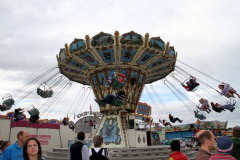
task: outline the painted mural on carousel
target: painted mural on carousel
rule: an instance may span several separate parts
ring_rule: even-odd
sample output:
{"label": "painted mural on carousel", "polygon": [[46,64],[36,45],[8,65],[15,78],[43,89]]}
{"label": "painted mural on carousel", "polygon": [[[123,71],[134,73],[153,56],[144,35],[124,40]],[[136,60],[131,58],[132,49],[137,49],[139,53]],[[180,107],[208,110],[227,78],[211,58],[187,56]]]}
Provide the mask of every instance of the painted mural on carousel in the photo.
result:
{"label": "painted mural on carousel", "polygon": [[121,139],[119,131],[120,131],[119,126],[118,128],[117,118],[115,117],[116,118],[111,117],[106,119],[102,129],[100,130],[100,134],[103,138],[103,142],[106,146],[107,145],[111,143],[115,143],[113,144],[119,145],[121,143]]}

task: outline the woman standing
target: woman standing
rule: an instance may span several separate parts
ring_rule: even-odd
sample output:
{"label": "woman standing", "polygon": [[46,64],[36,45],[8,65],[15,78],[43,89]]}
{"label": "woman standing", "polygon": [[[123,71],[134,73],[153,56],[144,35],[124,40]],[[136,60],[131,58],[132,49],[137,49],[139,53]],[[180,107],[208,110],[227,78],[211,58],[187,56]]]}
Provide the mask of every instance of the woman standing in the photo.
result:
{"label": "woman standing", "polygon": [[42,151],[40,142],[35,138],[31,137],[32,138],[29,138],[26,142],[23,147],[23,157],[24,159],[22,160],[43,160],[45,159],[41,157],[42,155]]}

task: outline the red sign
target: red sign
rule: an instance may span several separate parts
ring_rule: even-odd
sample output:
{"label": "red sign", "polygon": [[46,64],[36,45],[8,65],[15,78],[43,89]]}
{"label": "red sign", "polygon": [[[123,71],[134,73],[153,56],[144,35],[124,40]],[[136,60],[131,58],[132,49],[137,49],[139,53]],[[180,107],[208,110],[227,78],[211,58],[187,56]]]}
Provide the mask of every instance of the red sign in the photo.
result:
{"label": "red sign", "polygon": [[48,145],[49,140],[51,140],[51,135],[39,135],[31,134],[33,135],[29,135],[29,137],[33,137],[38,139],[42,146],[43,145]]}

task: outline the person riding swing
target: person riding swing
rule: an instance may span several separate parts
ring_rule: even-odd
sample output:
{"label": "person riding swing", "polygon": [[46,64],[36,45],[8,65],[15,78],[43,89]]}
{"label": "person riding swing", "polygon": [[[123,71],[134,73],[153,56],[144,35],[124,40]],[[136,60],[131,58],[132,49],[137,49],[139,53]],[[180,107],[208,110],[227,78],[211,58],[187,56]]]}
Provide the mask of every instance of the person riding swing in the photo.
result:
{"label": "person riding swing", "polygon": [[199,111],[194,111],[195,115],[195,117],[199,119],[199,120],[203,120],[207,118],[202,114],[199,113]]}
{"label": "person riding swing", "polygon": [[39,116],[40,113],[38,109],[34,107],[32,109],[27,112],[31,115],[30,116],[28,125],[30,125],[32,123],[39,123],[39,121],[38,121],[40,117]]}
{"label": "person riding swing", "polygon": [[211,103],[212,109],[216,112],[221,113],[222,111],[229,110],[231,112],[233,112],[235,108],[234,105],[235,107],[235,103],[233,104],[229,104],[223,105],[223,106],[217,103],[215,105],[212,101]]}
{"label": "person riding swing", "polygon": [[209,114],[211,111],[209,107],[208,101],[205,99],[201,98],[199,101],[201,105],[201,107],[196,106],[198,107],[196,108],[200,108],[198,109],[205,111]]}
{"label": "person riding swing", "polygon": [[105,96],[102,100],[99,100],[95,99],[96,102],[100,105],[106,106],[104,105],[108,104],[113,105],[118,107],[122,105],[123,103],[123,101],[125,97],[125,91],[122,90],[118,91],[116,94],[115,92],[115,96],[113,95],[109,95]]}
{"label": "person riding swing", "polygon": [[163,124],[165,127],[169,125],[171,128],[172,126],[169,121],[168,123],[164,118],[162,121],[159,119],[159,122]]}
{"label": "person riding swing", "polygon": [[125,79],[125,75],[120,73],[114,72],[114,76],[112,77],[113,76],[109,76],[107,82],[104,87],[107,89],[108,88],[111,86],[112,88],[118,90],[122,88],[124,84]]}
{"label": "person riding swing", "polygon": [[216,91],[222,95],[226,96],[227,98],[234,97],[234,98],[236,97],[232,94],[236,94],[240,99],[240,95],[236,92],[237,91],[233,89],[235,88],[232,88],[229,84],[223,83],[218,86],[221,91],[220,93],[217,89]]}
{"label": "person riding swing", "polygon": [[194,89],[200,85],[200,84],[196,82],[196,78],[192,76],[191,75],[191,79],[187,82],[186,81],[187,86],[186,86],[182,83],[181,83],[184,88],[188,91],[194,91]]}
{"label": "person riding swing", "polygon": [[176,123],[174,122],[179,121],[180,123],[184,120],[180,120],[178,117],[174,118],[170,113],[169,115],[169,119],[172,123]]}

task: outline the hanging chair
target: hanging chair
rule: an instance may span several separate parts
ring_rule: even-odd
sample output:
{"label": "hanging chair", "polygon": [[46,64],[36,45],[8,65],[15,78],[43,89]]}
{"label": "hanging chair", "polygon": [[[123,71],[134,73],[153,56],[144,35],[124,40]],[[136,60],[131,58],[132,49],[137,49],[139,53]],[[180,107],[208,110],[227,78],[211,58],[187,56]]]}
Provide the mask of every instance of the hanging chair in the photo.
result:
{"label": "hanging chair", "polygon": [[198,119],[203,120],[207,119],[206,118],[206,114],[203,112],[199,112],[198,115],[199,115]]}
{"label": "hanging chair", "polygon": [[117,107],[121,107],[119,106],[123,105],[124,99],[125,98],[123,98],[119,95],[116,93],[115,92],[116,98],[115,97],[112,101],[112,105],[116,106]]}
{"label": "hanging chair", "polygon": [[3,111],[7,110],[5,106],[4,105],[0,105],[0,111]]}
{"label": "hanging chair", "polygon": [[228,102],[227,103],[227,104],[235,106],[236,102],[233,98],[230,98]]}
{"label": "hanging chair", "polygon": [[39,110],[33,106],[29,111],[28,109],[28,113],[31,115],[29,116],[35,116],[39,114]]}
{"label": "hanging chair", "polygon": [[49,98],[53,95],[53,91],[51,90],[47,90],[45,91],[39,88],[37,90],[37,94],[41,96],[43,98]]}
{"label": "hanging chair", "polygon": [[113,79],[111,85],[110,85],[113,89],[118,90],[123,89],[121,88],[125,85],[124,84],[123,82],[119,82],[118,79]]}
{"label": "hanging chair", "polygon": [[117,107],[121,107],[119,106],[123,105],[123,101],[116,98],[115,97],[112,101],[112,105],[116,106]]}
{"label": "hanging chair", "polygon": [[[188,87],[187,82],[189,81],[194,78],[191,76],[187,78],[182,84],[186,84]],[[192,90],[189,90],[191,92],[193,92],[197,90],[199,85],[195,86]],[[187,89],[184,87],[187,91],[189,91]],[[197,83],[196,81],[195,83]],[[190,89],[190,86],[189,87]]]}

